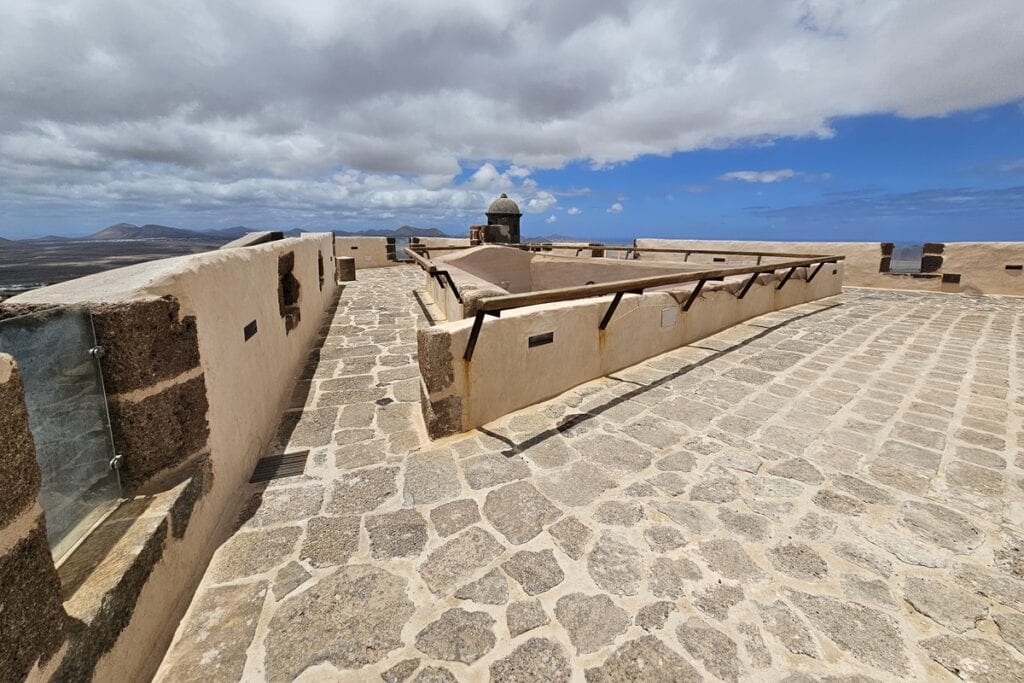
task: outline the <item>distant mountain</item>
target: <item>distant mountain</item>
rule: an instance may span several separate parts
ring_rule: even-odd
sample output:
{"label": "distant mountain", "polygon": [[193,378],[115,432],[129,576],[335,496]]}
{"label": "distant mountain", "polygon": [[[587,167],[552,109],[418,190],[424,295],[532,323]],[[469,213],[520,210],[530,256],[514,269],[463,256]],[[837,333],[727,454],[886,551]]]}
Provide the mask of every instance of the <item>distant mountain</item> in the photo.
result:
{"label": "distant mountain", "polygon": [[522,241],[535,242],[575,242],[573,243],[590,242],[588,240],[577,237],[568,236],[557,234],[551,234],[553,235],[537,236],[524,236]]}
{"label": "distant mountain", "polygon": [[94,240],[152,239],[196,239],[206,237],[200,232],[152,224],[140,226],[126,223],[119,223],[106,228],[86,237],[85,239]]}
{"label": "distant mountain", "polygon": [[452,237],[437,228],[422,228],[406,225],[393,230],[381,229],[373,229],[361,231],[352,231],[334,230],[335,234],[339,236],[351,236],[368,237],[372,236],[383,237]]}

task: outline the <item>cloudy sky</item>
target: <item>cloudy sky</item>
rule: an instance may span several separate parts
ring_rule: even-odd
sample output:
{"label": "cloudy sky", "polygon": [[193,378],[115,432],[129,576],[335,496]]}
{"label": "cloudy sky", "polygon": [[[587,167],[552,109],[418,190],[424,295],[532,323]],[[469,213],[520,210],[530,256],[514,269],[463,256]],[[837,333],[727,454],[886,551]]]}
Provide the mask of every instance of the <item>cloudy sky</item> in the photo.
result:
{"label": "cloudy sky", "polygon": [[119,221],[205,228],[235,226],[361,229],[408,223],[462,233],[503,190],[523,206],[525,232],[611,238],[636,234],[841,239],[1022,239],[1024,234],[1024,15],[1020,0],[777,0],[372,1],[304,0],[4,0],[0,5],[0,235],[84,234]]}

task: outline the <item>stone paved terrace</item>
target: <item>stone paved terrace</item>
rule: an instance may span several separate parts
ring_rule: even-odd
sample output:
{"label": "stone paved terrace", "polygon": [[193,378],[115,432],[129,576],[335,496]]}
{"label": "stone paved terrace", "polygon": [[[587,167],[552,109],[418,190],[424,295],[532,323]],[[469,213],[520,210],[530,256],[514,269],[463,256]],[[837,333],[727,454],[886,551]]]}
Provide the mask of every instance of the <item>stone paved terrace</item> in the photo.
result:
{"label": "stone paved terrace", "polygon": [[237,533],[218,550],[158,676],[167,681],[257,680],[518,681],[727,680],[1024,680],[1024,308],[1020,300],[861,290],[759,318],[691,347],[666,354],[446,442],[427,443],[418,415],[414,325],[425,324],[411,292],[422,284],[419,270],[399,268],[363,272],[345,289],[321,350],[284,421],[285,450],[312,449],[306,475],[258,487]]}

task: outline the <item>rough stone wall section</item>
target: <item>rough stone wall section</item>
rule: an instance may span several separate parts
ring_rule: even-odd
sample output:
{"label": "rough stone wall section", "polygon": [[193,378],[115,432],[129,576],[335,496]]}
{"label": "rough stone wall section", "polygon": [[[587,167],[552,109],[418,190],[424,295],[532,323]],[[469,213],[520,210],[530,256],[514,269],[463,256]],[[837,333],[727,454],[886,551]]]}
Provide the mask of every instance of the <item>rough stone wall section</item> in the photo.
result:
{"label": "rough stone wall section", "polygon": [[35,668],[47,664],[64,642],[66,617],[61,598],[61,585],[50,555],[44,517],[36,501],[40,479],[23,396],[23,386],[14,359],[0,353],[0,491],[5,492],[0,498],[0,674],[4,679],[22,680]]}
{"label": "rough stone wall section", "polygon": [[205,450],[209,434],[207,397],[204,374],[201,369],[196,320],[191,316],[181,317],[178,302],[173,296],[91,306],[98,344],[106,350],[102,363],[104,382],[109,404],[115,449],[123,456],[121,475],[124,486],[131,493],[162,472],[177,468]]}

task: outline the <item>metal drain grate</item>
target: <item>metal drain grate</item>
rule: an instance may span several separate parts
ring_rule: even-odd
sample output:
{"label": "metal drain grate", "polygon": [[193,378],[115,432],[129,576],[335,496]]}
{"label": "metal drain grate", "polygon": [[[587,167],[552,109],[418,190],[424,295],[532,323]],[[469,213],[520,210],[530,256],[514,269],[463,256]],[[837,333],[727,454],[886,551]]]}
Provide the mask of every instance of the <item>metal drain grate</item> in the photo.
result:
{"label": "metal drain grate", "polygon": [[250,483],[264,482],[303,474],[309,451],[304,451],[268,456],[259,460],[250,479]]}

